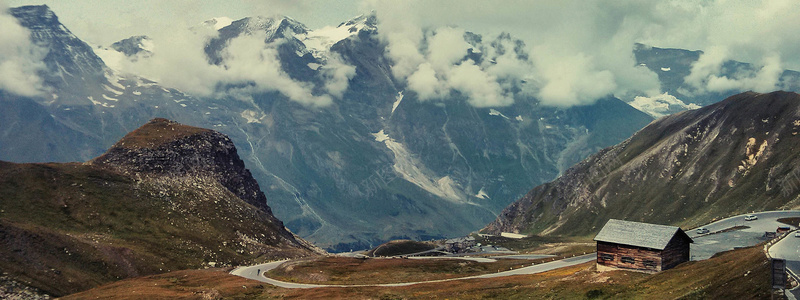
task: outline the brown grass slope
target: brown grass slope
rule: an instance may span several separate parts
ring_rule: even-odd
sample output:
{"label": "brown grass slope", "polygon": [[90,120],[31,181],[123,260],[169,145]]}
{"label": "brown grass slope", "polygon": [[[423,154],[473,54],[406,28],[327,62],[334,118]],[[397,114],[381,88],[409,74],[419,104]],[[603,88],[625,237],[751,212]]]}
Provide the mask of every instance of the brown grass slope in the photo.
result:
{"label": "brown grass slope", "polygon": [[[239,159],[222,155],[235,155],[235,148],[222,140],[214,140],[214,144],[229,151],[225,152],[213,151],[197,146],[209,143],[208,134],[215,132],[191,128],[182,135],[165,135],[163,141],[151,138],[152,151],[136,157],[159,158],[158,153],[172,153],[162,147],[175,147],[195,150],[185,153],[192,163],[186,163],[180,159],[168,160],[160,168],[158,159],[126,165],[105,155],[105,161],[96,160],[91,163],[41,164],[20,164],[0,162],[0,270],[19,281],[57,296],[73,293],[120,279],[190,268],[202,268],[212,262],[222,265],[247,264],[270,259],[311,255],[317,250],[292,234],[270,213],[263,194],[244,200],[253,192],[247,184],[227,184],[219,179],[220,166],[211,164]],[[249,174],[233,166],[223,172],[228,178],[241,183],[255,182]],[[181,162],[180,172],[129,171],[135,167],[164,170],[176,161]],[[164,120],[153,120],[156,125],[180,125]],[[150,130],[146,124],[142,130]],[[253,199],[264,201],[252,203]]]}
{"label": "brown grass slope", "polygon": [[[87,291],[65,297],[65,299],[765,299],[770,297],[769,264],[760,247],[755,247],[726,252],[708,260],[683,264],[673,269],[653,275],[621,271],[596,273],[594,262],[538,274],[486,279],[480,279],[423,284],[401,287],[321,288],[315,289],[285,289],[227,274],[227,270],[199,270],[175,272],[120,281]],[[383,275],[406,267],[384,266]]]}
{"label": "brown grass slope", "polygon": [[603,150],[569,169],[555,181],[534,188],[528,194],[505,209],[494,222],[484,228],[485,233],[514,232],[568,236],[589,236],[598,231],[609,218],[614,218],[691,227],[734,214],[755,211],[798,207],[800,187],[800,104],[800,94],[785,92],[776,92],[765,94],[749,92],[734,96],[714,105],[665,117],[655,121],[621,144]]}

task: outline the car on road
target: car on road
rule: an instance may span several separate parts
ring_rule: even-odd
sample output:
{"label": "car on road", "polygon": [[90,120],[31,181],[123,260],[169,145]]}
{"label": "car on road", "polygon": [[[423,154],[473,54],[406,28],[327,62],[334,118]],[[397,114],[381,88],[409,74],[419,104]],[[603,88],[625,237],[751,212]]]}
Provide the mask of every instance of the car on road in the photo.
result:
{"label": "car on road", "polygon": [[757,220],[758,218],[757,216],[753,215],[748,215],[744,217],[745,221],[750,221]]}
{"label": "car on road", "polygon": [[704,227],[700,227],[702,228],[698,228],[696,231],[697,234],[704,234],[709,233],[709,229],[708,229]]}
{"label": "car on road", "polygon": [[800,238],[800,231],[796,231],[794,235],[795,237]]}

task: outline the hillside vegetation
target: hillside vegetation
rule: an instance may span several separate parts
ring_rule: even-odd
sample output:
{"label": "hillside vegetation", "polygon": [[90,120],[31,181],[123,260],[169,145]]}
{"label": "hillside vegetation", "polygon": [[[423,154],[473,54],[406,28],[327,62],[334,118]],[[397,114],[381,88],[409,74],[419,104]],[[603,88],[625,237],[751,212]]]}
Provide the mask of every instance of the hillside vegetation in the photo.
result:
{"label": "hillside vegetation", "polygon": [[[317,250],[289,232],[266,210],[245,201],[216,179],[212,172],[186,171],[181,174],[142,174],[133,177],[101,163],[77,163],[21,164],[0,162],[0,270],[19,282],[57,296],[73,293],[116,280],[183,269],[245,264],[274,259],[312,255]],[[184,166],[186,170],[214,169],[200,164]],[[169,141],[192,149],[183,139]],[[216,152],[197,151],[195,155],[202,157]]]}

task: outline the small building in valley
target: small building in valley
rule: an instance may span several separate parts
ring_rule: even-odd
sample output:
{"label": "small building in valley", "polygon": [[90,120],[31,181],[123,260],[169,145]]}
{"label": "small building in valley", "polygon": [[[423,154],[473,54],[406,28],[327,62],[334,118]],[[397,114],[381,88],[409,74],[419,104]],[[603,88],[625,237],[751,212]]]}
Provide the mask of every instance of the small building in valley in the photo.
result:
{"label": "small building in valley", "polygon": [[610,219],[594,239],[597,243],[597,265],[598,271],[613,269],[622,269],[653,273],[669,269],[683,262],[690,261],[690,245],[694,241],[679,227]]}
{"label": "small building in valley", "polygon": [[445,251],[452,253],[462,253],[466,251],[470,248],[477,245],[475,238],[471,236],[466,236],[468,237],[463,237],[445,240]]}

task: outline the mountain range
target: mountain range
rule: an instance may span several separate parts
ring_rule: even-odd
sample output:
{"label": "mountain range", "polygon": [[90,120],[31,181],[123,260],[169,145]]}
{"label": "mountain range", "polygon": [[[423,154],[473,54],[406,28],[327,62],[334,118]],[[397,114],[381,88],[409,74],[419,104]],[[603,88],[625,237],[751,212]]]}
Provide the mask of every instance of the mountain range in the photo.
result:
{"label": "mountain range", "polygon": [[[717,94],[690,92],[681,77],[699,57],[699,52],[637,45],[632,53],[638,61],[658,74],[664,92],[681,98],[622,100],[609,95],[589,105],[564,108],[545,106],[528,93],[513,93],[513,104],[486,108],[471,104],[471,95],[455,91],[435,101],[427,100],[394,75],[386,44],[379,35],[380,23],[375,15],[360,16],[334,27],[313,30],[288,17],[251,17],[238,20],[214,19],[193,30],[214,30],[214,35],[203,44],[204,61],[222,72],[240,67],[232,58],[232,53],[257,47],[261,55],[274,55],[280,71],[269,76],[287,84],[277,88],[262,88],[257,81],[231,81],[211,87],[211,94],[199,95],[181,91],[151,79],[113,69],[100,56],[142,61],[159,55],[158,41],[139,35],[107,47],[92,47],[70,32],[47,6],[12,7],[9,13],[31,32],[31,42],[49,50],[39,75],[50,92],[43,96],[27,97],[0,90],[0,159],[17,162],[88,161],[101,155],[127,133],[156,116],[222,132],[240,147],[239,153],[261,187],[273,212],[296,234],[332,252],[366,248],[388,240],[403,238],[422,240],[463,235],[493,221],[505,206],[524,195],[531,187],[555,179],[574,164],[601,149],[622,142],[660,115],[712,103]],[[497,63],[498,57],[507,53],[523,61],[527,55],[522,42],[506,34],[491,38],[467,32],[464,37],[472,47],[460,61],[481,65]],[[512,80],[503,83],[510,91],[521,89],[526,83]],[[783,83],[788,89],[796,72],[785,71]],[[732,72],[755,67],[733,61]],[[255,36],[258,44],[245,44]]]}

